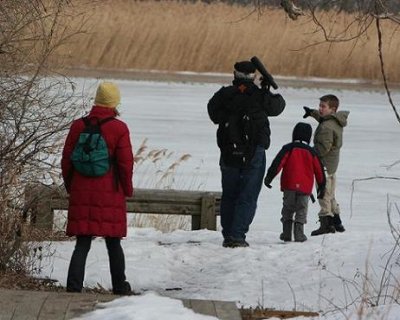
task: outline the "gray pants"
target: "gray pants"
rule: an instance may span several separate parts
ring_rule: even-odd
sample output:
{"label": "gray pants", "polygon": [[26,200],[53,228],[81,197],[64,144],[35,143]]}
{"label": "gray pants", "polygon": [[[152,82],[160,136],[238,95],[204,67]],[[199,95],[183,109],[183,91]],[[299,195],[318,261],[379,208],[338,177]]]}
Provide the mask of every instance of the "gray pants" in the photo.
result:
{"label": "gray pants", "polygon": [[319,200],[320,209],[319,216],[332,216],[335,214],[340,214],[340,209],[339,205],[336,200],[335,196],[336,182],[336,174],[327,174],[326,177],[326,187],[325,191],[324,198]]}
{"label": "gray pants", "polygon": [[307,214],[308,208],[309,196],[295,191],[285,190],[283,192],[283,207],[281,213],[282,217],[281,220],[282,224],[285,221],[292,221],[295,213],[294,221],[303,224],[307,224]]}

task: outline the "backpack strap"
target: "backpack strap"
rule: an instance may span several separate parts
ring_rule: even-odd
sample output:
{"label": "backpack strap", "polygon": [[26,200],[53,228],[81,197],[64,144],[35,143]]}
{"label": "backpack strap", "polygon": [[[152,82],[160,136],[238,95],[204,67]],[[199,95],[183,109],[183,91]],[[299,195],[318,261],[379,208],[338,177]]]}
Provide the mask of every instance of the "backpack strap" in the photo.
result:
{"label": "backpack strap", "polygon": [[86,126],[90,126],[91,124],[89,119],[87,116],[85,117],[80,118],[82,119],[85,125]]}
{"label": "backpack strap", "polygon": [[[111,167],[113,171],[114,185],[116,190],[118,191],[119,187],[119,172],[117,163],[115,155],[111,156],[110,155],[110,159]],[[99,127],[105,123],[115,119],[115,117],[109,117],[99,120],[98,119],[98,123]]]}
{"label": "backpack strap", "polygon": [[115,119],[115,117],[107,117],[109,118],[105,118],[98,121],[98,123],[100,126],[105,123],[107,122]]}
{"label": "backpack strap", "polygon": [[[102,119],[99,120],[97,117],[92,117],[95,119],[96,119],[98,125],[100,126],[105,123],[114,119],[116,118],[114,117],[109,117]],[[88,116],[81,118],[86,126],[90,126],[91,124],[91,122]]]}

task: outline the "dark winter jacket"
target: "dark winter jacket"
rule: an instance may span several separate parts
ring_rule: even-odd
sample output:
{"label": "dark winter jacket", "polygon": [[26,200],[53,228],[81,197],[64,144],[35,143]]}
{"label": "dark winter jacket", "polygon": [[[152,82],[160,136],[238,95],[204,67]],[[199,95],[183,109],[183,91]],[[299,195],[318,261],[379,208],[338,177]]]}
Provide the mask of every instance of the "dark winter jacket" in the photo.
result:
{"label": "dark winter jacket", "polygon": [[[89,177],[83,176],[73,169],[70,158],[78,138],[84,127],[83,119],[78,119],[73,122],[65,143],[62,158],[62,173],[67,190],[70,196],[69,201],[68,220],[66,233],[70,236],[79,235],[86,235],[108,237],[126,237],[127,229],[126,198],[132,196],[133,192],[132,180],[133,164],[133,156],[128,127],[125,123],[117,119],[106,122],[101,126],[102,134],[107,144],[110,156],[116,159],[116,164],[102,177]],[[88,117],[102,119],[116,116],[115,110],[107,107],[94,106]]]}
{"label": "dark winter jacket", "polygon": [[285,101],[280,94],[273,94],[265,89],[261,89],[250,80],[239,79],[235,79],[232,86],[223,87],[213,95],[208,104],[208,113],[210,118],[214,123],[220,125],[217,134],[217,144],[221,147],[223,139],[221,136],[221,126],[225,125],[233,111],[239,108],[243,108],[248,109],[253,122],[256,137],[254,142],[268,150],[270,143],[270,127],[268,117],[273,116],[277,116],[282,113],[285,107]]}
{"label": "dark winter jacket", "polygon": [[265,179],[265,184],[269,185],[277,174],[282,170],[281,181],[281,191],[287,190],[301,192],[299,193],[311,195],[314,183],[314,176],[317,182],[319,191],[323,191],[325,188],[326,180],[322,164],[315,150],[307,144],[309,143],[311,136],[311,128],[305,131],[307,124],[299,123],[295,128],[293,132],[293,142],[285,145],[276,156],[267,172],[267,175]]}
{"label": "dark winter jacket", "polygon": [[314,146],[323,163],[327,170],[328,174],[333,174],[337,171],[340,155],[340,150],[343,144],[343,129],[347,124],[347,119],[350,111],[341,111],[322,117],[319,115],[318,110],[314,110],[311,114],[319,123],[319,124],[314,134]]}

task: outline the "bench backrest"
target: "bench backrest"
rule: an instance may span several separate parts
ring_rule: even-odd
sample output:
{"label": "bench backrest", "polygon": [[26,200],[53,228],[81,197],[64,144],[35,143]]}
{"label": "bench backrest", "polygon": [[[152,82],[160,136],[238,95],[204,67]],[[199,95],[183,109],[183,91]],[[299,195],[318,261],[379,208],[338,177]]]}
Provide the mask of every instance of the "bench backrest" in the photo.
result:
{"label": "bench backrest", "polygon": [[[192,230],[204,229],[216,230],[216,216],[219,215],[221,192],[196,191],[176,190],[140,189],[135,189],[133,197],[127,199],[127,212],[133,213],[152,214],[185,215],[190,215],[192,218]],[[68,210],[68,196],[64,188],[58,186],[32,185],[26,188],[26,192],[25,201],[26,211],[30,211],[31,217],[31,221],[39,227],[50,229],[52,228],[54,215],[53,210]]]}

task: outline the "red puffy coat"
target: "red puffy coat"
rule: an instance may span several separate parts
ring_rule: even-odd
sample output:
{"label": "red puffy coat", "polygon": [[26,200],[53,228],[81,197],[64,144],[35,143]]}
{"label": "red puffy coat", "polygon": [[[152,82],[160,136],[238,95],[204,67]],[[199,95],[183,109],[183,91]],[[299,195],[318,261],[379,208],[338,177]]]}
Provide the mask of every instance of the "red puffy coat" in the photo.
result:
{"label": "red puffy coat", "polygon": [[297,142],[293,142],[284,146],[276,156],[267,172],[266,183],[269,184],[282,169],[281,182],[281,191],[288,190],[300,192],[304,194],[311,195],[314,183],[314,176],[319,189],[324,189],[326,182],[323,166],[315,150],[305,143]]}
{"label": "red puffy coat", "polygon": [[[133,192],[132,178],[133,172],[133,155],[128,126],[125,123],[117,119],[106,122],[101,126],[102,134],[107,144],[110,156],[115,157],[117,164],[102,177],[86,177],[74,170],[70,158],[79,136],[85,126],[82,118],[73,122],[66,140],[63,151],[61,164],[63,177],[69,196],[68,222],[66,232],[67,236],[82,235],[87,235],[107,237],[125,237],[127,232],[126,197],[132,196]],[[115,109],[104,107],[94,106],[87,117],[100,119],[117,116]]]}

